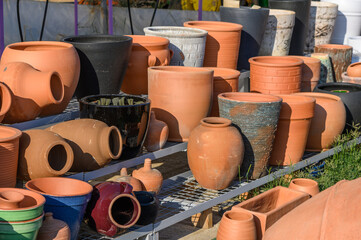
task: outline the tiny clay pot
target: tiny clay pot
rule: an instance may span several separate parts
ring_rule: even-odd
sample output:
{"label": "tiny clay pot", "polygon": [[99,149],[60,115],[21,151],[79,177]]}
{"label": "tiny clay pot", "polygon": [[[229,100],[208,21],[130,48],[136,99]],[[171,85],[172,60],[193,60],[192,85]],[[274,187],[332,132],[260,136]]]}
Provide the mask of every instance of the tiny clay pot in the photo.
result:
{"label": "tiny clay pot", "polygon": [[357,62],[352,64],[347,68],[347,73],[349,77],[361,77],[361,62]]}
{"label": "tiny clay pot", "polygon": [[126,168],[122,168],[120,172],[120,175],[112,177],[106,181],[123,182],[130,184],[133,188],[133,191],[141,191],[143,190],[141,182],[138,179],[128,175],[127,170]]}
{"label": "tiny clay pot", "polygon": [[132,176],[140,180],[143,186],[142,186],[145,191],[159,193],[160,190],[162,185],[163,179],[161,172],[156,169],[152,169],[151,166],[151,159],[148,158],[144,160],[144,167],[141,168],[133,171]]}
{"label": "tiny clay pot", "polygon": [[314,180],[305,178],[298,178],[292,180],[289,185],[289,188],[292,189],[303,192],[307,193],[313,197],[314,196],[319,193],[319,189],[318,182]]}
{"label": "tiny clay pot", "polygon": [[148,152],[153,152],[161,149],[166,143],[168,139],[169,131],[168,125],[164,122],[156,119],[155,111],[151,111],[151,113],[149,125],[147,135],[145,140],[144,145]]}
{"label": "tiny clay pot", "polygon": [[53,218],[53,213],[49,212],[45,213],[45,219],[39,231],[37,236],[37,240],[70,240],[71,233],[70,232],[69,226],[63,221]]}

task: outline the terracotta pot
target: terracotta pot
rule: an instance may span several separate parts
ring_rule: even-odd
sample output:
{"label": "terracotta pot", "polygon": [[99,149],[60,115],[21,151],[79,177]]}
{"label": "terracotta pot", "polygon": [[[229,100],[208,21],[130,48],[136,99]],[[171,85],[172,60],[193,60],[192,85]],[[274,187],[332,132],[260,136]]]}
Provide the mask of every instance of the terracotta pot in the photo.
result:
{"label": "terracotta pot", "polygon": [[326,53],[330,56],[335,74],[335,78],[337,82],[341,82],[342,80],[341,74],[346,71],[348,67],[351,63],[352,57],[352,47],[347,45],[329,44],[323,44],[325,45],[321,45],[315,46],[315,53]]}
{"label": "terracotta pot", "polygon": [[160,189],[161,190],[163,179],[161,172],[156,169],[152,169],[151,164],[151,159],[148,158],[144,160],[144,167],[141,168],[133,171],[132,176],[135,178],[139,179],[142,184],[142,186],[145,191],[159,193]]}
{"label": "terracotta pot", "polygon": [[301,88],[301,92],[312,92],[315,87],[318,83],[320,79],[321,63],[320,59],[310,57],[300,56],[293,56],[291,57],[296,57],[302,59],[304,63],[303,62],[302,69]]}
{"label": "terracotta pot", "polygon": [[242,25],[238,24],[224,22],[210,21],[189,21],[184,23],[184,27],[188,27],[202,29],[208,31],[206,43],[205,54],[203,66],[206,67],[219,67],[235,69],[237,68],[238,54],[240,44]]}
{"label": "terracotta pot", "polygon": [[132,46],[132,50],[129,61],[128,66],[122,85],[121,90],[128,94],[133,94],[137,95],[144,94],[148,94],[148,81],[147,68],[154,66],[164,66],[169,65],[171,58],[173,54],[168,48],[169,40],[165,38],[152,36],[132,35],[128,35],[133,39]]}
{"label": "terracotta pot", "polygon": [[312,197],[319,193],[319,189],[317,181],[310,179],[302,178],[292,179],[289,185],[289,188],[295,190],[299,191],[304,192],[312,196]]}
{"label": "terracotta pot", "polygon": [[347,71],[348,76],[353,77],[361,77],[361,62],[358,62],[354,63],[348,66]]}
{"label": "terracotta pot", "polygon": [[18,173],[16,178],[23,180],[28,180],[43,177],[49,177],[60,176],[66,173],[70,169],[73,164],[74,157],[73,150],[67,142],[57,134],[49,131],[37,129],[24,131],[20,139]]}
{"label": "terracotta pot", "polygon": [[64,87],[58,73],[54,72],[41,72],[35,69],[27,63],[19,62],[12,62],[0,66],[0,81],[6,84],[10,91],[12,96],[11,107],[5,116],[3,123],[13,123],[31,120],[35,119],[41,112],[45,108],[51,105],[55,106],[63,101],[64,93]]}
{"label": "terracotta pot", "polygon": [[115,182],[104,182],[94,186],[92,197],[87,207],[85,216],[88,220],[89,226],[97,231],[98,233],[112,237],[118,232],[118,228],[126,229],[137,223],[141,213],[141,207],[136,197],[132,195],[132,186],[123,182],[119,183]]}
{"label": "terracotta pot", "polygon": [[253,215],[257,231],[257,239],[261,240],[266,230],[270,227],[286,214],[310,198],[308,194],[283,187],[279,186],[272,189],[262,193],[235,206],[241,208],[245,210]]}
{"label": "terracotta pot", "polygon": [[79,80],[80,68],[80,62],[78,54],[72,45],[67,43],[46,41],[35,41],[31,42],[26,42],[14,43],[7,46],[4,51],[1,58],[1,64],[5,64],[11,62],[24,62],[29,64],[37,70],[45,72],[58,72],[64,86],[64,98],[62,99],[60,104],[52,104],[46,107],[41,111],[41,115],[44,116],[57,114],[62,112],[67,106],[74,93]]}
{"label": "terracotta pot", "polygon": [[0,82],[0,99],[1,103],[0,108],[0,122],[2,122],[5,116],[5,115],[10,109],[12,102],[12,98],[10,89],[3,83]]}
{"label": "terracotta pot", "polygon": [[208,68],[214,70],[213,87],[213,98],[212,107],[211,111],[210,116],[215,117],[219,117],[219,113],[218,96],[220,93],[229,92],[238,92],[240,72],[236,70],[224,68]]}
{"label": "terracotta pot", "polygon": [[269,163],[271,165],[292,165],[297,163],[301,160],[305,150],[312,119],[314,115],[315,99],[310,97],[294,95],[279,95],[283,100],[273,147]]}
{"label": "terracotta pot", "polygon": [[257,240],[255,221],[254,223],[254,216],[250,213],[246,211],[242,210],[237,210],[236,208],[232,208],[232,210],[224,213],[221,220],[217,233],[217,240],[241,239],[244,240]]}
{"label": "terracotta pot", "polygon": [[342,82],[348,83],[352,83],[361,85],[361,77],[352,77],[348,76],[347,72],[343,72],[345,73],[342,73]]}
{"label": "terracotta pot", "polygon": [[120,172],[120,175],[112,177],[106,181],[120,182],[124,182],[129,184],[133,187],[133,191],[141,191],[143,190],[141,182],[136,178],[132,177],[128,175],[127,170],[126,168],[122,168]]}
{"label": "terracotta pot", "polygon": [[157,151],[163,148],[163,147],[166,143],[168,139],[169,131],[169,129],[166,123],[162,121],[156,119],[156,117],[154,111],[152,111],[151,114],[148,130],[144,145],[148,152],[152,152]]}
{"label": "terracotta pot", "polygon": [[189,167],[198,183],[205,188],[219,190],[226,188],[231,184],[238,172],[242,164],[244,155],[244,146],[241,134],[235,127],[231,126],[231,120],[223,118],[212,117],[202,119],[199,126],[192,131],[188,142],[187,153]]}
{"label": "terracotta pot", "polygon": [[16,191],[6,190],[8,191],[0,191],[0,209],[9,210],[14,210],[20,208],[20,203],[24,200],[25,196],[21,193]]}
{"label": "terracotta pot", "polygon": [[23,133],[21,131],[15,128],[8,127],[4,126],[0,126],[0,159],[6,159],[6,161],[1,161],[0,165],[0,169],[2,169],[2,173],[0,176],[0,187],[15,187],[16,183],[16,173],[18,165],[19,145],[19,139]]}
{"label": "terracotta pot", "polygon": [[212,101],[213,81],[213,70],[209,69],[190,67],[168,66],[162,67],[152,67],[148,68],[148,96],[152,103],[152,109],[155,113],[158,119],[165,122],[169,128],[169,141],[174,141],[178,142],[187,141],[191,131],[198,125],[200,120],[207,116],[211,106]]}
{"label": "terracotta pot", "polygon": [[141,207],[141,214],[136,224],[139,225],[147,225],[155,222],[158,213],[159,207],[159,202],[154,193],[150,192],[142,191],[137,191],[139,192],[134,192],[134,194],[139,202]]}
{"label": "terracotta pot", "polygon": [[77,119],[56,124],[46,129],[58,134],[66,140],[74,151],[74,162],[70,170],[71,171],[89,171],[98,169],[106,165],[113,159],[119,158],[122,148],[122,138],[118,129],[113,126],[109,127],[103,122],[91,119]]}
{"label": "terracotta pot", "polygon": [[251,92],[258,92],[268,94],[289,94],[301,91],[302,70],[303,60],[298,58],[290,57],[260,56],[258,57],[254,57],[249,59],[250,65],[250,88]]}
{"label": "terracotta pot", "polygon": [[335,82],[335,73],[334,73],[332,64],[329,54],[323,53],[312,53],[310,56],[313,58],[319,59],[321,61],[320,78],[319,83],[322,84],[328,82]]}
{"label": "terracotta pot", "polygon": [[346,111],[343,103],[339,97],[331,94],[312,92],[314,93],[297,93],[297,95],[301,95],[311,97],[316,100],[314,112],[314,116],[311,121],[311,125],[307,141],[306,148],[307,151],[321,151],[325,149],[329,149],[337,136],[341,134],[345,126],[346,118]]}
{"label": "terracotta pot", "polygon": [[8,240],[13,240],[26,239],[35,240],[37,236],[39,228],[41,227],[43,220],[43,215],[44,217],[43,213],[42,215],[34,219],[23,221],[13,222],[1,221],[0,224],[0,233],[1,239]]}
{"label": "terracotta pot", "polygon": [[69,226],[63,221],[56,219],[53,218],[53,213],[49,212],[45,214],[45,219],[39,231],[37,236],[37,240],[70,240],[71,233],[70,232]]}
{"label": "terracotta pot", "polygon": [[223,93],[218,96],[220,111],[220,116],[231,120],[233,124],[235,124],[241,132],[245,148],[245,156],[240,171],[242,176],[246,176],[248,178],[256,179],[266,174],[269,159],[277,126],[281,105],[282,99],[276,96],[256,93]]}

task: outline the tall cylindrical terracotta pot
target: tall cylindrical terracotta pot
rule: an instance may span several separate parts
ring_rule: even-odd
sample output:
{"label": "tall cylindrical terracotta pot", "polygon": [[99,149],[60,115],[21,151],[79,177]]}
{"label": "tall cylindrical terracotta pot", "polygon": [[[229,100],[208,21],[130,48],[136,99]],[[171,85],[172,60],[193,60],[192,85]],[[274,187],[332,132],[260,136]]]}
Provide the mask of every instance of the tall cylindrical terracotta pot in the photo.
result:
{"label": "tall cylindrical terracotta pot", "polygon": [[301,90],[301,92],[309,92],[313,91],[313,90],[318,83],[320,79],[321,63],[320,59],[310,57],[302,56],[293,56],[291,57],[296,57],[302,59],[304,63],[303,62],[302,69]]}
{"label": "tall cylindrical terracotta pot", "polygon": [[202,29],[207,31],[208,33],[206,42],[205,55],[203,66],[206,67],[219,67],[235,69],[237,68],[238,55],[239,47],[240,47],[241,33],[243,26],[239,24],[230,23],[213,21],[190,21],[184,23],[184,27],[188,27]]}
{"label": "tall cylindrical terracotta pot", "polygon": [[238,172],[242,164],[244,155],[244,146],[241,134],[238,129],[231,125],[231,120],[223,118],[213,117],[201,119],[200,125],[195,128],[190,134],[187,150],[188,164],[195,178],[200,185],[205,188],[219,190],[226,188],[231,184]]}
{"label": "tall cylindrical terracotta pot", "polygon": [[5,115],[10,109],[12,102],[12,97],[10,89],[6,86],[6,84],[0,82],[0,102],[1,100],[0,109],[0,122],[2,122],[5,116]]}
{"label": "tall cylindrical terracotta pot", "polygon": [[242,175],[255,179],[263,176],[266,172],[276,130],[281,106],[282,99],[276,96],[256,93],[246,93],[236,92],[234,93],[221,93],[218,97],[220,112],[220,117],[227,118],[231,120],[233,124],[235,124],[241,132],[245,148],[245,156],[240,170]]}
{"label": "tall cylindrical terracotta pot", "polygon": [[274,143],[269,163],[272,165],[290,165],[298,163],[301,160],[305,150],[312,119],[314,115],[315,98],[295,95],[279,95],[283,100]]}
{"label": "tall cylindrical terracotta pot", "polygon": [[169,128],[169,141],[176,141],[178,142],[187,141],[191,131],[199,124],[199,121],[208,115],[212,102],[213,80],[213,70],[204,68],[173,66],[166,66],[162,67],[152,67],[148,68],[148,86],[149,98],[152,103],[152,111],[154,111],[158,119],[165,122]]}
{"label": "tall cylindrical terracotta pot", "polygon": [[44,108],[41,112],[42,116],[52,115],[61,113],[67,106],[74,93],[79,81],[80,67],[80,62],[79,57],[75,49],[71,44],[67,43],[47,41],[32,41],[28,42],[24,42],[14,43],[7,46],[4,51],[1,58],[1,64],[5,64],[11,62],[23,62],[27,63],[37,70],[45,72],[58,72],[64,86],[64,97],[60,104],[52,104]]}
{"label": "tall cylindrical terracotta pot", "polygon": [[2,172],[0,176],[0,187],[15,187],[16,183],[16,174],[18,165],[19,145],[19,140],[22,134],[22,132],[18,129],[5,126],[0,126],[0,157],[2,161],[0,163],[0,168]]}
{"label": "tall cylindrical terracotta pot", "polygon": [[268,94],[289,94],[297,92],[300,92],[301,88],[302,70],[303,60],[298,58],[292,57],[259,56],[248,59],[251,65],[250,70],[250,88],[251,92],[256,92]]}
{"label": "tall cylindrical terracotta pot", "polygon": [[124,93],[137,95],[144,94],[148,94],[148,81],[147,68],[154,66],[165,66],[169,65],[172,54],[168,48],[169,40],[161,37],[150,36],[134,35],[127,35],[133,39],[132,45],[132,49],[127,69],[124,78],[121,89]]}

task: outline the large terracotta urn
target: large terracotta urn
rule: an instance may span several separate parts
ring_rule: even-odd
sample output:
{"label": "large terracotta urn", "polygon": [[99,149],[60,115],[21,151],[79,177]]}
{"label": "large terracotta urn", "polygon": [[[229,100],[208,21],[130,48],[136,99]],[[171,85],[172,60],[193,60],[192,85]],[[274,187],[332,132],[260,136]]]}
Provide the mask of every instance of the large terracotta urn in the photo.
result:
{"label": "large terracotta urn", "polygon": [[220,190],[228,187],[232,182],[237,174],[242,164],[244,155],[244,146],[241,134],[237,128],[231,125],[232,123],[230,119],[215,117],[209,117],[201,120],[200,125],[193,130],[190,135],[187,150],[188,164],[197,182],[203,187],[209,189]]}
{"label": "large terracotta urn", "polygon": [[226,68],[237,69],[238,56],[239,46],[240,48],[241,33],[243,26],[239,24],[225,22],[209,21],[191,21],[183,23],[185,27],[196,28],[206,30],[208,33],[206,43],[205,54],[203,66],[206,67],[221,67]]}
{"label": "large terracotta urn", "polygon": [[134,35],[127,35],[133,39],[132,45],[132,49],[127,69],[123,81],[121,89],[124,93],[137,95],[144,94],[148,94],[148,77],[147,68],[154,66],[165,66],[169,65],[173,52],[170,51],[168,47],[169,41],[168,39],[161,37],[150,36]]}
{"label": "large terracotta urn", "polygon": [[320,79],[321,63],[320,59],[304,56],[290,56],[292,57],[296,57],[302,59],[304,63],[303,62],[302,69],[301,88],[301,92],[312,92],[313,90],[319,82]]}
{"label": "large terracotta urn", "polygon": [[141,168],[137,169],[133,171],[132,176],[140,181],[144,190],[148,192],[152,192],[159,193],[161,189],[163,181],[163,177],[160,171],[156,169],[153,169],[151,163],[151,159],[148,158],[144,160],[144,166]]}
{"label": "large terracotta urn", "polygon": [[188,141],[190,133],[199,123],[199,121],[207,116],[210,110],[212,102],[213,82],[213,70],[205,68],[174,66],[160,66],[148,68],[148,96],[152,105],[152,111],[154,111],[158,119],[165,122],[169,128],[169,135],[168,140],[177,142]]}
{"label": "large terracotta urn", "polygon": [[12,101],[12,97],[10,89],[6,86],[6,84],[0,82],[0,98],[1,102],[0,109],[0,122],[2,122],[5,116],[5,115],[10,109]]}
{"label": "large terracotta urn", "polygon": [[14,43],[7,46],[2,54],[0,63],[5,64],[11,62],[23,62],[27,63],[39,71],[50,72],[58,72],[64,86],[64,97],[60,104],[52,104],[44,108],[41,112],[42,116],[52,115],[61,113],[67,106],[75,91],[79,80],[80,68],[80,62],[79,57],[74,47],[68,43],[48,41],[32,41],[28,42],[24,42]]}

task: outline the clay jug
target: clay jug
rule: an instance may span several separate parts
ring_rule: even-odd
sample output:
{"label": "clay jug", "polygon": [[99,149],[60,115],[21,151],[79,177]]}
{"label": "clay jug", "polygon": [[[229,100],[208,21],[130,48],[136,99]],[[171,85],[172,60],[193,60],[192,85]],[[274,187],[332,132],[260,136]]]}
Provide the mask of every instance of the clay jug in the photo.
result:
{"label": "clay jug", "polygon": [[109,127],[103,122],[91,119],[77,119],[56,124],[48,128],[47,130],[57,133],[67,141],[73,150],[74,154],[74,162],[70,170],[78,172],[83,171],[89,171],[98,169],[106,165],[113,159],[119,158],[122,150],[122,138],[118,128],[113,126]]}
{"label": "clay jug", "polygon": [[6,190],[8,191],[1,191],[0,194],[0,209],[11,210],[17,209],[20,207],[19,205],[21,201],[23,201],[25,196],[21,193],[16,191]]}
{"label": "clay jug", "polygon": [[5,116],[3,123],[13,123],[31,120],[35,119],[45,107],[59,104],[63,100],[64,94],[64,88],[59,74],[53,71],[45,72],[41,72],[35,69],[27,63],[19,62],[15,62],[11,63],[0,65],[0,81],[6,84],[11,91],[12,99],[11,107]]}
{"label": "clay jug", "polygon": [[11,62],[24,62],[29,64],[37,70],[45,72],[57,72],[62,81],[64,88],[64,97],[59,105],[58,103],[47,106],[43,108],[40,115],[44,116],[57,114],[62,112],[67,106],[74,93],[79,80],[80,68],[80,62],[79,57],[75,49],[71,44],[67,43],[51,41],[30,41],[26,42],[21,42],[8,45],[5,49],[1,57],[1,64],[5,64]]}
{"label": "clay jug", "polygon": [[310,57],[302,56],[290,56],[292,57],[296,57],[303,60],[302,70],[301,87],[301,92],[312,92],[315,87],[318,83],[320,79],[321,63],[320,59]]}
{"label": "clay jug", "polygon": [[10,109],[12,101],[11,91],[10,90],[5,84],[0,82],[0,102],[1,100],[0,109],[0,122],[2,122],[5,116],[5,115]]}
{"label": "clay jug", "polygon": [[164,122],[156,119],[156,117],[154,111],[152,111],[151,114],[150,121],[148,129],[147,136],[145,140],[144,145],[148,152],[153,152],[161,149],[166,144],[168,137],[169,133],[169,129],[167,124]]}
{"label": "clay jug", "polygon": [[205,188],[219,190],[226,188],[231,184],[237,174],[239,169],[242,164],[244,155],[244,146],[241,134],[238,129],[231,125],[231,120],[225,118],[213,117],[209,117],[201,120],[200,125],[192,131],[189,140],[187,150],[188,164],[195,178],[200,185]]}
{"label": "clay jug", "polygon": [[61,137],[57,134],[49,131],[38,129],[24,131],[20,139],[18,173],[16,178],[23,180],[27,180],[44,177],[51,177],[60,176],[66,173],[72,167],[74,156],[73,151],[69,144]]}
{"label": "clay jug", "polygon": [[293,95],[277,95],[283,99],[281,110],[276,133],[273,147],[269,163],[271,165],[290,165],[298,163],[301,160],[304,153],[311,124],[311,121],[314,115],[315,98]]}
{"label": "clay jug", "polygon": [[348,66],[347,71],[348,76],[351,77],[361,77],[361,62],[358,62],[354,63]]}
{"label": "clay jug", "polygon": [[112,177],[106,181],[123,182],[130,184],[133,188],[133,191],[141,191],[143,190],[141,182],[136,178],[132,177],[128,175],[127,170],[126,168],[122,168],[120,172],[120,175]]}
{"label": "clay jug", "polygon": [[45,219],[42,224],[41,228],[40,228],[37,236],[37,240],[70,240],[70,230],[67,224],[63,221],[56,219],[53,218],[53,213],[49,212],[45,213]]}
{"label": "clay jug", "polygon": [[289,185],[289,188],[292,189],[303,192],[307,193],[313,197],[314,196],[319,193],[319,191],[318,182],[314,180],[305,178],[298,178],[292,180]]}
{"label": "clay jug", "polygon": [[147,68],[154,66],[165,66],[169,65],[173,52],[170,51],[168,47],[169,41],[168,39],[161,37],[152,36],[132,35],[127,35],[133,39],[132,46],[132,50],[130,58],[124,79],[122,84],[121,89],[124,93],[137,95],[144,94],[148,94],[148,79]]}
{"label": "clay jug", "polygon": [[156,169],[152,169],[151,166],[151,159],[148,158],[144,160],[144,167],[141,168],[133,171],[132,176],[140,180],[142,184],[143,189],[145,189],[145,191],[159,193],[160,190],[162,185],[163,179],[161,172]]}

